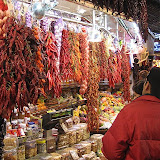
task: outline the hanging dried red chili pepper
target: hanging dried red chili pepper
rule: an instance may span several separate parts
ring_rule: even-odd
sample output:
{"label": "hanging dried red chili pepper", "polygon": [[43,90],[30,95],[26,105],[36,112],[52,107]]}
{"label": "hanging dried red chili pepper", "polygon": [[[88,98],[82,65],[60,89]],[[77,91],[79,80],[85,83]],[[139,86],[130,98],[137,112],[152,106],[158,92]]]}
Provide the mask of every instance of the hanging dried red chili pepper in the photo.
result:
{"label": "hanging dried red chili pepper", "polygon": [[69,31],[67,30],[63,30],[62,33],[62,41],[60,55],[60,69],[61,77],[63,81],[67,81],[73,78],[73,72],[71,66],[71,60],[70,51],[69,49],[70,45],[68,40],[69,36]]}
{"label": "hanging dried red chili pepper", "polygon": [[23,106],[27,105],[30,103],[36,104],[38,97],[40,85],[39,82],[40,78],[40,71],[36,64],[35,60],[36,56],[37,48],[38,44],[31,29],[26,27],[19,22],[17,22],[15,18],[11,17],[7,19],[5,25],[5,29],[6,37],[0,39],[1,42],[0,51],[0,87],[1,94],[0,99],[1,102],[0,107],[0,115],[5,118],[9,118],[14,107],[17,103],[19,110],[23,110]]}
{"label": "hanging dried red chili pepper", "polygon": [[126,50],[124,45],[121,50],[122,62],[122,69],[123,85],[123,93],[124,99],[125,101],[129,101],[131,100],[130,97],[130,67],[129,58],[127,54],[126,55]]}
{"label": "hanging dried red chili pepper", "polygon": [[85,94],[85,93],[87,89],[88,73],[89,67],[88,69],[89,65],[88,67],[89,63],[89,45],[87,39],[87,34],[85,32],[81,32],[80,34],[79,32],[79,42],[80,46],[79,44],[81,55],[81,69],[82,75],[81,82],[80,91],[79,89],[80,94],[83,94],[81,95]]}
{"label": "hanging dried red chili pepper", "polygon": [[58,67],[59,69],[58,64],[58,49],[56,45],[56,41],[54,36],[52,32],[47,32],[44,40],[46,42],[45,45],[46,49],[46,53],[48,57],[48,67],[47,76],[49,83],[49,90],[53,89],[54,91],[54,93],[56,97],[60,97],[62,91],[61,90],[61,82],[60,73]]}
{"label": "hanging dried red chili pepper", "polygon": [[74,33],[76,32],[70,31],[69,32],[69,40],[70,48],[69,46],[71,58],[71,65],[73,72],[73,78],[76,82],[81,83],[81,75],[82,77],[81,68],[81,54],[79,48],[79,39],[78,34]]}
{"label": "hanging dried red chili pepper", "polygon": [[100,74],[100,66],[98,64],[98,60],[96,54],[96,44],[90,42],[89,46],[90,50],[89,59],[89,70],[88,83],[87,100],[87,108],[88,106],[87,113],[88,124],[89,130],[97,129],[96,130],[100,129],[99,128],[99,99],[98,101],[99,94],[99,90]]}

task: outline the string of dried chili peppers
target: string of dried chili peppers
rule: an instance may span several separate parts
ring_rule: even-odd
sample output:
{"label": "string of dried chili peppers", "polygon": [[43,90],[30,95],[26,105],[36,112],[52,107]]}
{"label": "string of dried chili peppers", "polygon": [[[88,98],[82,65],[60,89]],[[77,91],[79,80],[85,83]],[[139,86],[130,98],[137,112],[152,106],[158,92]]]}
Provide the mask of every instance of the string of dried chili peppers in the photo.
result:
{"label": "string of dried chili peppers", "polygon": [[126,50],[124,45],[121,50],[122,62],[122,69],[123,85],[124,85],[123,88],[124,100],[129,102],[131,100],[130,97],[130,69],[129,58],[127,54],[126,55]]}
{"label": "string of dried chili peppers", "polygon": [[19,110],[23,110],[23,106],[27,105],[30,103],[36,104],[38,97],[40,85],[39,84],[40,71],[36,64],[35,60],[36,56],[37,48],[38,45],[32,30],[19,22],[15,18],[11,17],[6,20],[5,31],[6,37],[0,39],[0,94],[1,92],[0,99],[1,103],[0,106],[0,115],[5,118],[9,118],[14,107],[17,103]]}
{"label": "string of dried chili peppers", "polygon": [[69,39],[69,31],[67,30],[63,30],[62,33],[62,41],[60,55],[60,70],[61,78],[63,81],[67,81],[73,78],[73,72],[71,66],[71,60],[69,48],[70,45],[69,44],[68,37]]}
{"label": "string of dried chili peppers", "polygon": [[100,68],[98,64],[98,60],[96,54],[96,45],[94,43],[90,42],[89,45],[90,50],[89,59],[89,72],[88,83],[87,100],[87,108],[88,106],[87,113],[87,117],[89,130],[93,130],[94,129],[98,130],[99,128],[99,99],[98,101],[99,93],[99,86],[100,78],[99,74]]}
{"label": "string of dried chili peppers", "polygon": [[105,40],[103,40],[99,43],[100,53],[100,63],[101,61],[100,68],[100,78],[104,80],[106,77],[107,79],[107,68],[108,62],[107,64],[108,60],[108,57],[106,51],[106,49]]}
{"label": "string of dried chili peppers", "polygon": [[79,32],[79,42],[80,46],[79,44],[81,55],[81,70],[82,74],[81,83],[80,89],[79,91],[81,95],[85,94],[85,93],[87,89],[88,74],[89,66],[88,67],[89,63],[89,45],[87,39],[87,34],[85,32],[81,32],[80,34]]}
{"label": "string of dried chili peppers", "polygon": [[81,54],[79,48],[79,39],[78,34],[74,33],[76,32],[70,31],[69,32],[69,42],[70,46],[69,49],[70,47],[71,62],[71,66],[73,70],[73,79],[78,82],[81,83],[81,75],[82,77],[81,68]]}
{"label": "string of dried chili peppers", "polygon": [[45,45],[46,49],[46,53],[48,56],[48,67],[47,76],[49,83],[49,90],[51,90],[53,88],[55,96],[58,97],[60,97],[62,91],[61,90],[61,79],[59,74],[58,63],[57,64],[58,60],[58,49],[56,45],[56,41],[54,36],[52,32],[47,32],[45,37],[44,40],[46,42]]}

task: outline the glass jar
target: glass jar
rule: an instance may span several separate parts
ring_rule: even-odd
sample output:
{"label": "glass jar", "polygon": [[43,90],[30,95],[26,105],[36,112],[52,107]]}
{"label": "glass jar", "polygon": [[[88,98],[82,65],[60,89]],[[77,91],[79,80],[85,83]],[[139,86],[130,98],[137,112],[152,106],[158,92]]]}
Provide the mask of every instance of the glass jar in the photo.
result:
{"label": "glass jar", "polygon": [[46,145],[47,153],[51,153],[55,152],[56,148],[56,138],[54,137],[49,137],[51,138],[47,138],[46,143]]}
{"label": "glass jar", "polygon": [[26,139],[24,138],[19,138],[18,141],[19,141],[19,145],[17,149],[17,160],[25,160],[25,143]]}
{"label": "glass jar", "polygon": [[37,154],[37,148],[36,141],[34,140],[30,141],[27,141],[25,144],[25,156],[26,158],[30,158],[36,156]]}
{"label": "glass jar", "polygon": [[[17,160],[17,148],[9,147],[8,147],[4,149],[4,153],[3,156],[4,160]],[[11,150],[11,148],[12,148],[12,149]]]}
{"label": "glass jar", "polygon": [[40,153],[46,153],[46,140],[44,139],[39,139],[35,142],[37,142],[37,151],[38,155]]}

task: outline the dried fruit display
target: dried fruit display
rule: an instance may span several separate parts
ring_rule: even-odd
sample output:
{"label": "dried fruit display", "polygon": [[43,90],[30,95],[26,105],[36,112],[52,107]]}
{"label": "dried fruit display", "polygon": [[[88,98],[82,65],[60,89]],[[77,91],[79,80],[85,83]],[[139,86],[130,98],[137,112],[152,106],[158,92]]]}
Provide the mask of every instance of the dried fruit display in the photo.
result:
{"label": "dried fruit display", "polygon": [[89,130],[96,129],[100,128],[99,127],[99,99],[98,101],[99,94],[99,90],[100,74],[100,69],[98,64],[98,60],[96,54],[96,47],[95,43],[90,42],[89,45],[90,50],[89,59],[89,70],[88,83],[87,100],[87,108],[88,106],[87,112],[88,124]]}
{"label": "dried fruit display", "polygon": [[36,57],[37,47],[38,46],[37,41],[35,38],[32,30],[24,25],[20,24],[20,22],[17,22],[15,18],[11,17],[7,19],[5,25],[5,29],[6,37],[1,37],[0,40],[0,90],[1,94],[0,98],[1,102],[0,107],[0,115],[5,118],[9,118],[14,107],[16,103],[21,111],[25,105],[26,105],[30,102],[34,104],[37,102],[39,91],[39,86],[40,88],[39,81],[40,73],[35,61]]}

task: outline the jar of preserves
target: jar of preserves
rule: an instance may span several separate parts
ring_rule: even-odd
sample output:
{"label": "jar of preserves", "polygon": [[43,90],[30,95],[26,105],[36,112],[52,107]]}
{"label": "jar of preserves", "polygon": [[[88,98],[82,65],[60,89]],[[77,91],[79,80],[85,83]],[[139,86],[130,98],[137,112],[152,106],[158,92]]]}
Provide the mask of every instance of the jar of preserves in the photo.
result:
{"label": "jar of preserves", "polygon": [[48,139],[47,137],[46,144],[47,153],[52,153],[56,151],[56,137],[49,137]]}
{"label": "jar of preserves", "polygon": [[5,147],[3,156],[4,160],[17,160],[17,148],[9,147]]}
{"label": "jar of preserves", "polygon": [[37,148],[36,141],[34,140],[30,141],[27,141],[25,144],[25,156],[26,158],[30,158],[36,156],[37,154]]}
{"label": "jar of preserves", "polygon": [[46,153],[46,140],[44,139],[39,139],[35,142],[37,142],[37,151],[38,155],[40,153]]}

